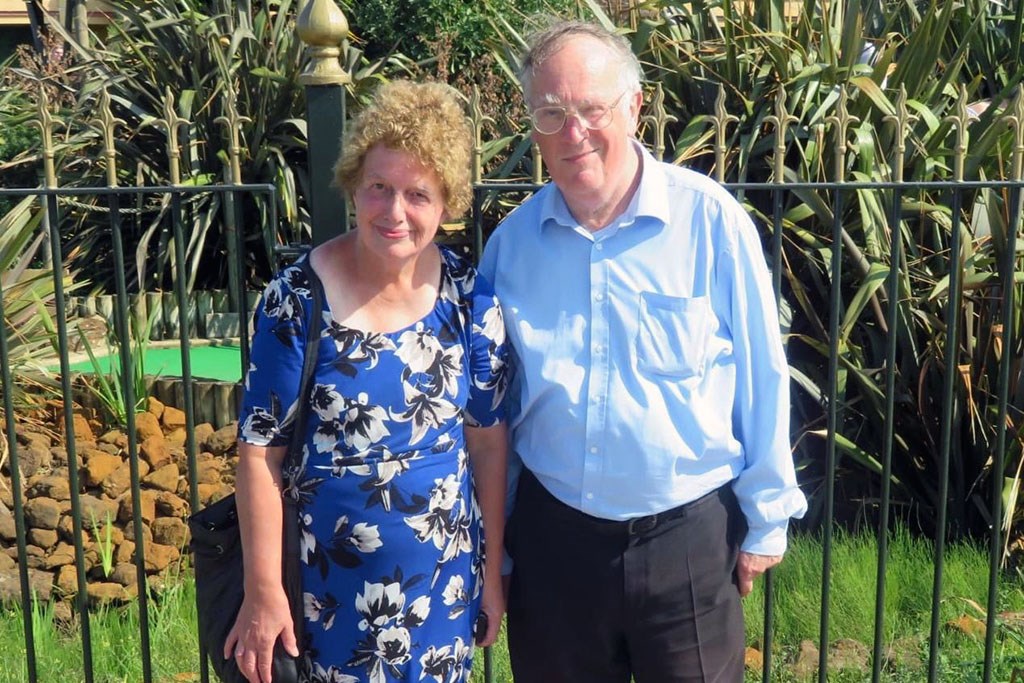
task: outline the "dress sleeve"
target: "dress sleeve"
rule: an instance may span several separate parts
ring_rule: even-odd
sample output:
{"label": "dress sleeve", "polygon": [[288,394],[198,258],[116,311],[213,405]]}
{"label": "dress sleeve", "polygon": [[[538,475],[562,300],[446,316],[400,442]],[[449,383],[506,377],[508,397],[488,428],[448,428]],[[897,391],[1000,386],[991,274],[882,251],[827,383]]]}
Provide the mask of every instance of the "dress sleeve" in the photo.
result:
{"label": "dress sleeve", "polygon": [[503,402],[507,381],[507,350],[504,321],[499,303],[489,282],[477,274],[473,281],[473,288],[465,295],[471,297],[472,323],[469,354],[470,392],[464,416],[467,425],[473,427],[489,427],[504,421],[505,413]]}
{"label": "dress sleeve", "polygon": [[279,446],[288,444],[296,405],[303,363],[307,324],[313,324],[307,319],[310,309],[309,284],[303,270],[295,265],[283,270],[267,285],[256,308],[249,364],[245,378],[243,403],[239,419],[239,440],[258,446]]}

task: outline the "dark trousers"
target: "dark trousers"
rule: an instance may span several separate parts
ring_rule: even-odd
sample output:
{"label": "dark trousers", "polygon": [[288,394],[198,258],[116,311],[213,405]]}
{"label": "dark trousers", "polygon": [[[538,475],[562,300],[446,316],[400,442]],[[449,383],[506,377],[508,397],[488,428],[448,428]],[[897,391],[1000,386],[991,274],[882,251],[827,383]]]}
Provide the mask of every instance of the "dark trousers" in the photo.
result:
{"label": "dark trousers", "polygon": [[508,604],[508,638],[515,683],[629,683],[631,675],[636,683],[740,682],[743,678],[744,633],[743,616],[734,574],[739,545],[747,527],[730,485],[664,514],[623,522],[601,520],[584,514],[556,500],[529,472],[524,471],[506,533],[506,545],[514,561]]}

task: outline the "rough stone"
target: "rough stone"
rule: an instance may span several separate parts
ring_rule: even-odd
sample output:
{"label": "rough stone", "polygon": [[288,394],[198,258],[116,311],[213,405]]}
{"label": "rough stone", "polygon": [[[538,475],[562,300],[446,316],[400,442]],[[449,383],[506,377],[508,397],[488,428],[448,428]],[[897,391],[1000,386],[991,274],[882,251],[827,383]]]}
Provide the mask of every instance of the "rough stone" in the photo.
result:
{"label": "rough stone", "polygon": [[[124,532],[126,540],[134,542],[138,542],[134,521],[129,521],[125,526]],[[152,541],[152,532],[148,524],[142,523],[142,536],[144,543],[148,546]]]}
{"label": "rough stone", "polygon": [[763,653],[755,647],[746,647],[744,655],[744,665],[746,670],[748,671],[760,673],[763,669]]}
{"label": "rough stone", "polygon": [[152,487],[160,490],[173,492],[177,490],[180,473],[177,466],[172,463],[166,465],[155,470],[143,479],[144,483]]}
{"label": "rough stone", "polygon": [[117,508],[115,503],[111,500],[99,498],[93,495],[82,495],[80,498],[80,505],[83,527],[91,530],[97,525],[103,525],[108,519],[112,520],[116,519],[117,513]]}
{"label": "rough stone", "polygon": [[74,621],[71,604],[63,600],[53,602],[53,619],[55,624],[69,628]]}
{"label": "rough stone", "polygon": [[85,416],[77,413],[73,415],[73,423],[74,437],[76,445],[81,446],[85,444],[95,444],[96,438],[89,422]]}
{"label": "rough stone", "polygon": [[0,571],[7,570],[18,566],[14,559],[3,553],[0,553]]}
{"label": "rough stone", "polygon": [[[156,500],[159,493],[149,490],[141,490],[139,499],[140,515],[143,521],[147,523],[152,521],[156,516]],[[118,507],[117,517],[119,521],[127,523],[131,521],[134,515],[133,504],[133,499],[130,492],[126,492],[117,499]]]}
{"label": "rough stone", "polygon": [[180,552],[177,547],[154,543],[146,545],[145,554],[145,566],[147,572],[158,572],[165,569],[180,558]]}
{"label": "rough stone", "polygon": [[42,497],[38,497],[27,501],[24,507],[26,525],[31,527],[56,530],[60,517],[62,511],[61,506],[57,501],[50,498]]}
{"label": "rough stone", "polygon": [[199,484],[197,487],[200,501],[204,506],[210,504],[219,500],[233,492],[232,487],[222,484]]}
{"label": "rough stone", "polygon": [[224,465],[223,460],[217,459],[207,459],[198,463],[197,468],[197,483],[202,484],[219,484],[221,481],[221,475]]}
{"label": "rough stone", "polygon": [[95,604],[103,604],[123,601],[129,598],[129,595],[121,584],[110,582],[92,582],[87,585],[86,592],[91,602]]}
{"label": "rough stone", "polygon": [[55,568],[74,564],[75,560],[75,551],[74,546],[65,542],[59,542],[47,558],[47,565],[51,568]]}
{"label": "rough stone", "polygon": [[116,565],[113,569],[109,577],[110,581],[127,587],[136,583],[137,571],[137,567],[131,563],[122,562]]}
{"label": "rough stone", "polygon": [[69,460],[66,448],[62,446],[55,446],[51,448],[52,462],[53,466],[67,467]]}
{"label": "rough stone", "polygon": [[236,446],[237,440],[237,433],[238,427],[236,422],[233,422],[217,430],[207,438],[205,445],[205,449],[216,455],[224,455]]}
{"label": "rough stone", "polygon": [[68,564],[60,567],[56,574],[55,587],[59,593],[65,596],[71,596],[77,594],[78,590],[77,568],[72,564]]}
{"label": "rough stone", "polygon": [[140,444],[139,449],[140,457],[156,470],[171,462],[171,456],[170,449],[162,434],[157,436],[152,436],[146,439]]}
{"label": "rough stone", "polygon": [[179,428],[184,428],[186,424],[186,414],[178,408],[167,406],[163,412],[161,419],[164,428],[168,431],[172,431]]}
{"label": "rough stone", "polygon": [[98,442],[101,445],[109,445],[114,446],[123,451],[127,449],[129,444],[127,434],[120,430],[110,430],[99,437]]}
{"label": "rough stone", "polygon": [[[20,604],[21,598],[20,575],[17,568],[5,571],[0,571],[0,604]],[[30,568],[28,572],[29,584],[30,589],[39,600],[48,601],[53,593],[53,575],[49,572]]]}
{"label": "rough stone", "polygon": [[28,543],[44,548],[51,548],[56,545],[58,538],[58,534],[55,529],[29,528],[26,535]]}
{"label": "rough stone", "polygon": [[161,418],[166,408],[165,404],[155,397],[151,396],[148,398],[147,411],[159,419]]}
{"label": "rough stone", "polygon": [[[34,441],[17,447],[17,455],[19,471],[23,479],[27,479],[41,470],[45,470],[51,466],[53,458],[48,445],[43,446],[40,442]],[[9,465],[13,458],[4,461],[3,472],[9,472]]]}
{"label": "rough stone", "polygon": [[169,432],[165,437],[167,445],[171,448],[172,458],[175,462],[179,462],[174,450],[176,447],[180,449],[186,442],[187,438],[187,432],[185,428],[181,428],[179,427]]}
{"label": "rough stone", "polygon": [[134,542],[126,539],[115,549],[114,560],[115,564],[128,563],[132,563],[135,549]]}
{"label": "rough stone", "polygon": [[11,542],[16,541],[17,537],[16,522],[12,513],[5,508],[0,511],[0,540]]}
{"label": "rough stone", "polygon": [[131,485],[131,477],[130,464],[126,459],[116,470],[103,480],[100,487],[104,495],[110,498],[116,498],[129,489]]}
{"label": "rough stone", "polygon": [[836,641],[829,649],[828,668],[830,672],[851,671],[865,674],[870,671],[870,650],[867,645],[854,639],[844,638]]}
{"label": "rough stone", "polygon": [[214,427],[208,422],[197,424],[194,430],[196,445],[201,448],[205,448],[205,445],[209,438],[215,431]]}
{"label": "rough stone", "polygon": [[157,417],[151,413],[147,412],[136,414],[136,433],[138,441],[141,442],[153,436],[162,436],[162,431]]}
{"label": "rough stone", "polygon": [[182,519],[188,515],[189,509],[188,502],[179,496],[169,492],[162,491],[157,492],[156,503],[156,507],[157,513],[163,516],[180,518]]}
{"label": "rough stone", "polygon": [[33,479],[26,491],[27,496],[31,498],[42,497],[50,498],[59,501],[69,501],[71,496],[70,487],[66,473],[62,475],[55,473],[53,474]]}
{"label": "rough stone", "polygon": [[188,528],[184,521],[178,518],[168,517],[163,517],[155,520],[152,525],[153,538],[155,543],[180,548],[184,547],[188,539]]}
{"label": "rough stone", "polygon": [[984,638],[986,631],[986,626],[984,622],[970,615],[963,615],[958,618],[945,623],[947,629],[961,633],[961,634],[978,638]]}
{"label": "rough stone", "polygon": [[36,431],[30,431],[16,426],[15,432],[18,445],[25,445],[36,444],[48,449],[52,444],[52,440],[49,435]]}
{"label": "rough stone", "polygon": [[82,472],[82,477],[87,487],[94,487],[99,486],[120,467],[123,462],[122,458],[118,456],[106,453],[97,449],[93,449],[91,457],[87,460]]}
{"label": "rough stone", "polygon": [[73,520],[71,516],[63,515],[58,525],[58,533],[62,539],[70,543],[74,543],[74,531]]}
{"label": "rough stone", "polygon": [[800,680],[804,680],[814,675],[818,668],[819,650],[811,640],[803,640],[800,644],[797,657],[790,670],[796,678]]}

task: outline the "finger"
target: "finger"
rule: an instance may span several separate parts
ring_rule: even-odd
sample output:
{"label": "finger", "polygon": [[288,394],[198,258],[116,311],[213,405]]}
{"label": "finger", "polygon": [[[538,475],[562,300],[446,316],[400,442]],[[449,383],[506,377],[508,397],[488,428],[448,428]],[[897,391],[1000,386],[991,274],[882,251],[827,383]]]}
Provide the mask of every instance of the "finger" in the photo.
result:
{"label": "finger", "polygon": [[285,651],[293,657],[298,657],[300,653],[298,647],[296,638],[294,628],[290,627],[285,627],[279,635],[280,640]]}
{"label": "finger", "polygon": [[254,651],[245,649],[237,646],[234,654],[236,663],[243,676],[249,681],[257,681],[255,669],[256,655]]}
{"label": "finger", "polygon": [[272,646],[269,650],[264,650],[256,660],[255,665],[256,672],[258,676],[257,680],[263,683],[271,683],[273,655],[273,650]]}
{"label": "finger", "polygon": [[233,657],[235,652],[236,646],[240,639],[237,627],[233,626],[226,638],[222,654],[224,659],[229,659]]}
{"label": "finger", "polygon": [[741,598],[745,597],[751,593],[753,588],[753,580],[748,578],[740,578],[739,585],[739,590]]}

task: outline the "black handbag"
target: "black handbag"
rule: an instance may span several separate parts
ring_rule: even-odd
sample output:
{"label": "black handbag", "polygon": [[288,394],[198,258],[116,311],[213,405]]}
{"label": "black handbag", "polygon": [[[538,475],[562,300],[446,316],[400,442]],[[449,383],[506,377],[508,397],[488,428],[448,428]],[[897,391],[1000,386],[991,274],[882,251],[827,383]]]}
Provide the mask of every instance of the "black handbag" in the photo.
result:
{"label": "black handbag", "polygon": [[[190,547],[193,554],[200,646],[207,655],[215,673],[225,683],[246,683],[233,657],[223,658],[223,646],[240,610],[244,595],[243,561],[235,495],[231,494],[190,516],[188,523],[191,535]],[[312,309],[304,354],[303,369],[292,437],[283,465],[283,472],[295,471],[301,463],[304,436],[311,384],[319,345],[319,324],[322,308],[321,291],[308,260],[301,263],[309,277]],[[303,642],[303,605],[300,569],[297,505],[294,497],[285,495],[283,499],[283,583],[291,609],[296,638],[301,650]],[[272,683],[295,683],[299,680],[300,660],[289,655],[278,640],[273,651]]]}

